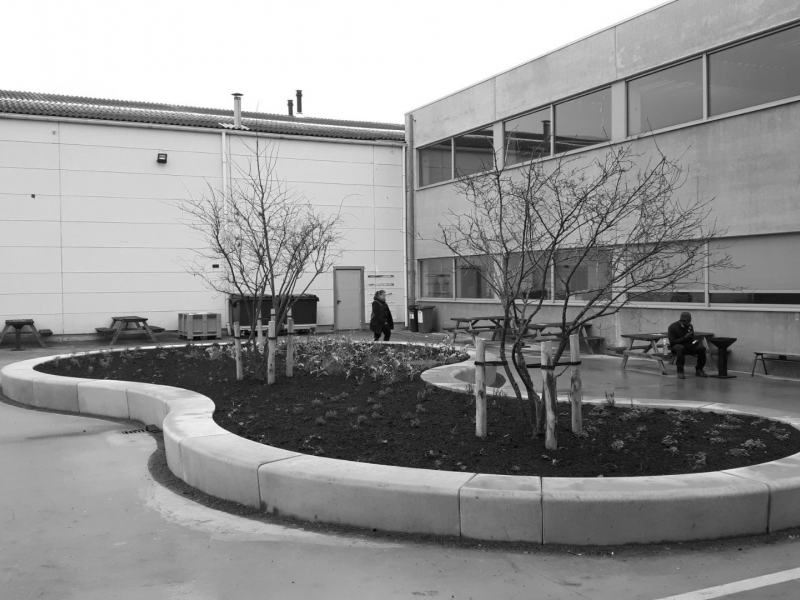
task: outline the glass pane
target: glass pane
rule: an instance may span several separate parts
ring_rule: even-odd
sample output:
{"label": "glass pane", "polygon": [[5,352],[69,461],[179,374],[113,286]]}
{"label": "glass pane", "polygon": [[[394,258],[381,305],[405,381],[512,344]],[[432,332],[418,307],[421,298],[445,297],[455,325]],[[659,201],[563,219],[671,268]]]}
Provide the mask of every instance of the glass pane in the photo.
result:
{"label": "glass pane", "polygon": [[551,122],[550,109],[548,108],[504,122],[506,152],[506,164],[513,164],[550,155]]}
{"label": "glass pane", "polygon": [[516,286],[516,280],[521,275],[520,270],[524,270],[524,279],[516,298],[521,299],[525,299],[531,301],[536,301],[541,298],[550,299],[550,279],[549,275],[550,271],[541,259],[531,257],[527,257],[525,263],[521,266],[521,255],[511,255],[508,269],[509,281],[508,288],[511,289]]}
{"label": "glass pane", "polygon": [[796,27],[745,43],[710,55],[709,60],[709,109],[711,116],[800,95],[800,28]]}
{"label": "glass pane", "polygon": [[702,59],[698,59],[627,82],[628,106],[628,134],[633,135],[703,118],[703,88]]}
{"label": "glass pane", "polygon": [[597,92],[559,104],[555,106],[555,152],[559,153],[589,146],[610,140],[612,119],[611,110],[611,94],[610,87]]}
{"label": "glass pane", "polygon": [[419,149],[420,179],[419,185],[423,186],[452,179],[451,158],[451,139],[426,148]]}
{"label": "glass pane", "polygon": [[493,129],[486,129],[455,138],[455,164],[456,176],[460,177],[487,170],[492,169],[494,165],[493,156]]}
{"label": "glass pane", "polygon": [[485,280],[490,274],[493,265],[491,261],[488,257],[473,257],[469,261],[460,258],[456,260],[456,298],[476,298],[489,299],[493,298],[493,292]]}
{"label": "glass pane", "polygon": [[[675,278],[676,273],[689,272],[686,276],[679,279],[667,289],[662,289],[657,291],[639,290],[634,289],[628,292],[629,299],[634,302],[642,302],[705,303],[705,274],[704,261],[695,255],[691,260],[679,245],[668,249],[661,256],[651,256],[645,260],[645,265],[641,270],[637,270],[632,273],[634,280],[651,282],[655,288]],[[633,260],[640,260],[635,248],[629,248]],[[648,247],[641,247],[641,251],[644,256],[648,256],[652,249]]]}
{"label": "glass pane", "polygon": [[453,298],[452,288],[453,264],[453,258],[445,258],[441,259],[426,259],[420,261],[421,285],[423,297],[439,298]]}
{"label": "glass pane", "polygon": [[731,256],[731,261],[737,268],[710,272],[711,290],[710,301],[721,303],[790,304],[800,304],[800,261],[790,258],[796,256],[800,247],[800,233],[734,238],[720,241],[711,247]]}
{"label": "glass pane", "polygon": [[[557,299],[565,299],[568,284],[571,298],[584,300],[594,296],[600,288],[606,287],[611,279],[611,260],[610,251],[600,250],[592,250],[585,258],[581,259],[584,249],[570,249],[566,250],[560,250],[556,253],[555,266],[555,295]],[[610,297],[610,289],[609,291],[602,297]]]}

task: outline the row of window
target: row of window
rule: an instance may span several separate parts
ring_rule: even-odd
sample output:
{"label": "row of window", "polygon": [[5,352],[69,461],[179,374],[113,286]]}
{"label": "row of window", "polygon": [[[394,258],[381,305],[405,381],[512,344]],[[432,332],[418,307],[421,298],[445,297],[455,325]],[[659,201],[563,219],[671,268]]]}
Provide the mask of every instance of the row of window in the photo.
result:
{"label": "row of window", "polygon": [[[708,304],[800,305],[800,261],[792,261],[785,258],[795,255],[800,247],[800,233],[731,238],[714,244],[709,250],[728,254],[735,268],[700,273],[690,281],[686,281],[667,292],[637,294],[636,302],[659,302],[706,303],[706,279],[708,283]],[[486,280],[494,267],[492,261],[485,257],[468,261],[458,258],[443,258],[420,260],[420,297],[432,299],[493,299],[494,295]],[[588,293],[605,285],[609,281],[610,259],[601,251],[596,251],[576,265],[575,250],[565,250],[558,253],[546,273],[531,276],[530,287],[521,294],[531,300],[563,300],[565,296],[565,283],[558,273],[574,273],[570,279],[570,287],[576,300],[586,299]]]}
{"label": "row of window", "polygon": [[[794,27],[696,58],[626,82],[627,135],[631,136],[672,126],[702,120],[706,114],[711,117],[800,95],[800,27]],[[514,164],[610,141],[612,117],[610,87],[583,96],[552,105],[503,122],[505,164]],[[419,150],[420,185],[424,186],[448,180],[481,171],[492,164],[494,143],[492,127],[438,143]],[[704,60],[707,67],[707,86],[703,82]]]}

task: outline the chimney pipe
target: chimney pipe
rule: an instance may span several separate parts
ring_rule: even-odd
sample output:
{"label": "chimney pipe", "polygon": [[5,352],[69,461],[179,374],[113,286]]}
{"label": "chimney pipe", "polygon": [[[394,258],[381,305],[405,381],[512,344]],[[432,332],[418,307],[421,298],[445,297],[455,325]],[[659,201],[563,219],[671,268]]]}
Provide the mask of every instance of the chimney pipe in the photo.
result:
{"label": "chimney pipe", "polygon": [[302,90],[297,90],[296,93],[297,107],[297,111],[298,115],[302,115],[303,111],[302,110]]}
{"label": "chimney pipe", "polygon": [[233,93],[234,99],[234,127],[239,128],[241,127],[241,101],[242,93]]}
{"label": "chimney pipe", "polygon": [[289,116],[293,116],[293,102],[291,99],[287,101],[288,105],[288,114]]}

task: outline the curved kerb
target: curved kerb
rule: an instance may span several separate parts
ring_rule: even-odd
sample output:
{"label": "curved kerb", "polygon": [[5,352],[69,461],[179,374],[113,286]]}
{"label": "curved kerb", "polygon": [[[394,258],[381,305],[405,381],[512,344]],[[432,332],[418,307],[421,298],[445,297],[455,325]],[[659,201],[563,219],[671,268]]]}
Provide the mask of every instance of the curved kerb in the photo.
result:
{"label": "curved kerb", "polygon": [[[0,373],[3,393],[15,402],[50,409],[136,420],[162,428],[168,467],[181,480],[213,496],[305,520],[329,522],[390,531],[457,536],[486,540],[525,541],[547,544],[601,545],[709,539],[767,533],[800,525],[800,454],[755,466],[717,472],[671,476],[607,478],[559,478],[492,475],[394,467],[314,457],[246,440],[219,427],[213,420],[214,404],[209,398],[187,390],[154,384],[61,377],[34,371],[35,365],[69,355],[28,360],[6,366]],[[633,404],[667,408],[692,408],[714,412],[750,414],[784,422],[800,429],[800,414],[760,408],[696,402],[650,401]],[[447,383],[447,370],[463,364],[436,368],[426,372],[426,380],[439,379],[437,385],[466,386],[457,380]]]}

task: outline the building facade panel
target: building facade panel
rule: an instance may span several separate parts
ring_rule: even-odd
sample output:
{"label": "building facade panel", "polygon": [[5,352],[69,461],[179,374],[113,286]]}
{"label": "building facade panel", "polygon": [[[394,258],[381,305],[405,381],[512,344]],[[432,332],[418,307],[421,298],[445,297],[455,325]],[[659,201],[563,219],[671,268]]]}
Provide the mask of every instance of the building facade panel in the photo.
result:
{"label": "building facade panel", "polygon": [[60,143],[68,145],[78,145],[167,151],[203,152],[218,155],[221,150],[220,133],[195,130],[179,130],[142,124],[123,123],[105,124],[70,122],[60,122],[58,126],[60,134]]}
{"label": "building facade panel", "polygon": [[33,199],[30,194],[7,194],[0,191],[0,214],[5,221],[58,221],[60,217],[59,197],[38,194]]}

